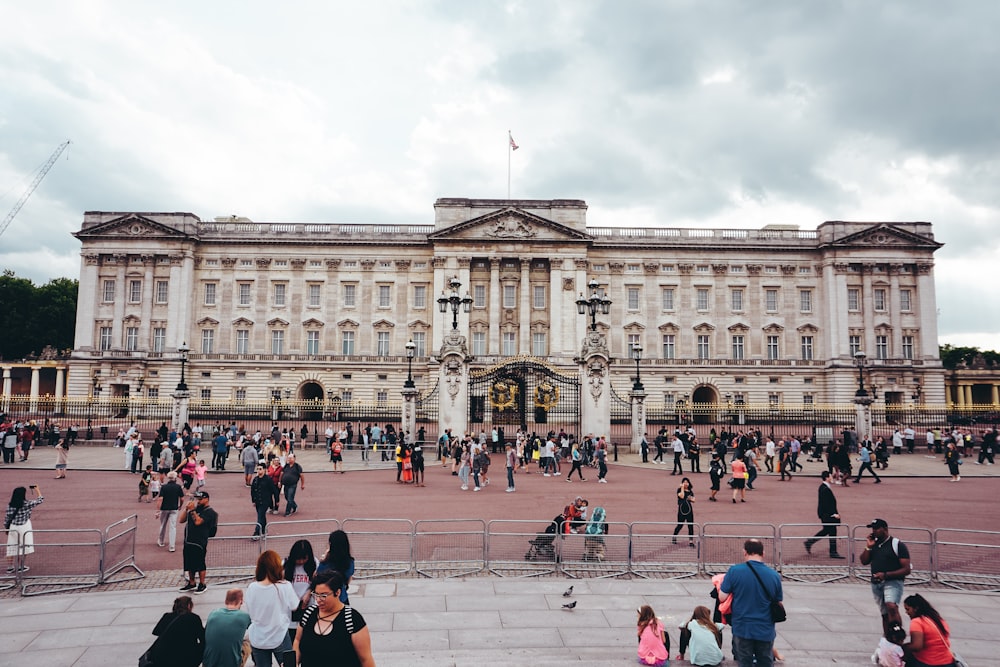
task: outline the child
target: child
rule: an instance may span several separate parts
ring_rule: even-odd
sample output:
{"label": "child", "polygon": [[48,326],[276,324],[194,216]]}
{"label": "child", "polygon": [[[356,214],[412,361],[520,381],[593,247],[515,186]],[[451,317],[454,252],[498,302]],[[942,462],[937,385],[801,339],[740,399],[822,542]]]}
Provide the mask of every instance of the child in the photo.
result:
{"label": "child", "polygon": [[669,638],[662,624],[656,616],[650,605],[643,605],[638,611],[639,616],[637,625],[638,647],[638,659],[641,664],[662,667],[668,663],[669,653]]}
{"label": "child", "polygon": [[145,498],[145,502],[150,502],[150,486],[153,474],[152,471],[152,464],[146,466],[144,471],[141,474],[139,485],[139,494],[137,502],[142,502]]}
{"label": "child", "polygon": [[906,633],[900,624],[895,623],[890,626],[885,636],[881,638],[878,646],[875,652],[871,657],[872,663],[881,667],[903,667],[904,663],[904,652],[901,644],[905,641]]}
{"label": "child", "polygon": [[713,453],[710,464],[711,494],[710,492],[709,501],[717,502],[716,496],[721,487],[721,480],[724,473],[718,453]]}
{"label": "child", "polygon": [[204,459],[200,459],[195,469],[195,474],[197,481],[197,490],[201,490],[205,486],[207,467]]}
{"label": "child", "polygon": [[150,484],[150,490],[151,496],[154,500],[158,498],[161,486],[162,473],[155,473],[154,471]]}

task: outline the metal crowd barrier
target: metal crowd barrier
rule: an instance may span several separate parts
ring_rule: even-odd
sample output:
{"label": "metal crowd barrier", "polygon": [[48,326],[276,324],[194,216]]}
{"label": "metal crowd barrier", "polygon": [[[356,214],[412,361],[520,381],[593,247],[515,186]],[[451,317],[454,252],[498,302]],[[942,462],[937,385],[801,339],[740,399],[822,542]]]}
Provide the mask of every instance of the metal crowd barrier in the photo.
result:
{"label": "metal crowd barrier", "polygon": [[731,565],[743,561],[743,544],[748,539],[758,539],[763,543],[765,561],[780,571],[779,552],[775,547],[777,540],[777,529],[773,524],[758,523],[711,522],[702,524],[702,545],[700,561],[702,573],[711,575],[726,572]]}
{"label": "metal crowd barrier", "polygon": [[[645,578],[679,579],[697,576],[701,570],[699,559],[702,530],[701,524],[693,524],[693,537],[688,535],[688,525],[681,525],[681,532],[675,536],[673,532],[678,525],[674,522],[635,522],[630,525],[630,548],[629,569],[632,574]],[[694,548],[690,547],[693,542]]]}
{"label": "metal crowd barrier", "polygon": [[101,571],[104,537],[102,531],[95,529],[48,529],[27,531],[17,549],[16,566],[31,569],[16,572],[23,597],[45,593],[60,592],[89,588],[99,585],[102,579]]}
{"label": "metal crowd barrier", "polygon": [[414,537],[414,523],[407,519],[370,519],[348,518],[342,522],[343,530],[349,534],[351,545],[351,551],[356,563],[355,579],[367,579],[381,577],[404,576],[414,569],[413,547]]}
{"label": "metal crowd barrier", "polygon": [[429,577],[450,577],[474,575],[486,570],[486,522],[479,519],[454,519],[450,520],[420,520],[415,523],[413,544],[414,568],[417,574]]}
{"label": "metal crowd barrier", "polygon": [[328,548],[329,534],[341,528],[340,522],[334,518],[323,520],[287,520],[280,522],[268,523],[267,532],[262,548],[276,551],[284,558],[289,554],[293,544],[299,540],[308,540],[313,548],[315,557],[320,560]]}
{"label": "metal crowd barrier", "polygon": [[[258,526],[257,522],[244,522],[242,523],[218,523],[216,536],[209,539],[206,555],[206,576],[216,584],[224,584],[244,581],[253,577],[259,555],[265,548],[265,539],[252,539]],[[179,526],[178,551],[183,551],[184,545],[182,526]]]}
{"label": "metal crowd barrier", "polygon": [[[902,541],[906,546],[910,556],[911,574],[906,577],[906,585],[930,584],[934,579],[934,546],[932,533],[929,529],[893,526],[890,531],[891,537]],[[855,526],[851,529],[853,552],[863,549],[868,535],[872,530],[864,526]],[[854,577],[867,581],[870,581],[870,570],[868,566],[861,564],[859,560],[852,560]]]}
{"label": "metal crowd barrier", "polygon": [[[551,521],[540,522],[519,520],[492,520],[487,524],[486,547],[486,558],[488,571],[492,574],[505,577],[525,577],[553,575],[557,572],[555,545],[555,524]],[[551,532],[545,532],[551,526]]]}
{"label": "metal crowd barrier", "polygon": [[[814,538],[817,523],[809,524],[783,524],[778,527],[777,548],[782,577],[797,581],[815,583],[826,583],[846,579],[851,576],[852,544],[849,533],[839,524],[833,524],[839,528],[836,537],[824,536],[820,538]],[[832,559],[828,556],[832,550],[844,556],[844,560]],[[805,540],[818,540],[811,547],[811,554],[805,547]]]}
{"label": "metal crowd barrier", "polygon": [[[138,529],[138,515],[134,514],[107,527],[104,532],[103,537],[104,544],[101,562],[101,583],[130,581],[143,578],[145,574],[136,563],[136,541]],[[132,570],[132,574],[126,574],[127,570]]]}
{"label": "metal crowd barrier", "polygon": [[993,592],[1000,592],[1000,532],[941,528],[934,531],[934,572],[936,580],[945,585],[956,588],[970,587]]}

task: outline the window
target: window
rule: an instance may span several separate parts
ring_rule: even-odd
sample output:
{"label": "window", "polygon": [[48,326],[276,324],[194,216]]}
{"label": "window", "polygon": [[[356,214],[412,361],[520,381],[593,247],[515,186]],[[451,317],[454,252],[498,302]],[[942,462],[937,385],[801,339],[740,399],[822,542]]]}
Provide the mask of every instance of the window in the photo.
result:
{"label": "window", "polygon": [[807,406],[814,406],[814,394],[803,394],[803,404]]}
{"label": "window", "polygon": [[277,267],[287,267],[287,260],[275,260],[274,262],[274,266]]}
{"label": "window", "polygon": [[910,289],[900,289],[900,307],[901,311],[912,311],[912,293]]}
{"label": "window", "polygon": [[873,292],[873,307],[875,311],[886,311],[886,290],[883,288],[876,288]]}
{"label": "window", "polygon": [[486,308],[486,286],[482,284],[473,285],[473,292],[474,308]]}
{"label": "window", "polygon": [[472,332],[472,354],[475,356],[486,356],[486,332]]}
{"label": "window", "polygon": [[423,357],[427,356],[426,341],[426,332],[413,332],[410,339],[413,341],[415,346],[414,355],[417,357]]}
{"label": "window", "polygon": [[534,356],[541,357],[547,356],[547,335],[543,332],[537,332],[532,334],[532,353]]}
{"label": "window", "polygon": [[709,273],[710,269],[709,265],[697,265],[696,268],[696,272],[701,273]]}
{"label": "window", "polygon": [[113,302],[115,293],[115,280],[103,280],[103,302]]}
{"label": "window", "polygon": [[502,354],[508,356],[517,355],[517,346],[515,333],[511,332],[502,332]]}
{"label": "window", "polygon": [[731,309],[734,311],[742,311],[744,306],[743,307],[743,303],[744,289],[731,289]]}
{"label": "window", "polygon": [[888,336],[884,335],[876,335],[875,339],[876,349],[876,359],[884,360],[888,358]]}
{"label": "window", "polygon": [[772,360],[776,360],[780,358],[779,336],[775,335],[767,335],[767,359]]}
{"label": "window", "polygon": [[860,289],[856,288],[848,288],[847,292],[848,302],[848,311],[860,311]]}
{"label": "window", "polygon": [[246,389],[242,388],[235,389],[234,395],[235,401],[239,403],[244,403],[246,400]]}
{"label": "window", "polygon": [[238,306],[251,306],[251,283],[243,283],[239,283],[238,288]]}
{"label": "window", "polygon": [[214,330],[210,329],[202,329],[201,344],[201,350],[203,354],[210,354],[214,353]]}
{"label": "window", "polygon": [[352,308],[356,306],[356,284],[343,284],[343,307],[352,307]]}
{"label": "window", "polygon": [[249,259],[243,259],[239,262],[242,267],[252,267],[253,265],[253,260]]}
{"label": "window", "polygon": [[165,304],[168,302],[169,286],[168,281],[156,281],[156,288],[155,300],[157,304]]}
{"label": "window", "polygon": [[391,286],[387,285],[378,285],[378,308],[391,308]]}
{"label": "window", "polygon": [[674,310],[674,288],[663,288],[661,293],[662,297],[662,309],[666,311],[670,311]]}
{"label": "window", "polygon": [[635,311],[639,310],[640,292],[639,288],[633,287],[627,288],[627,309],[631,311]]}
{"label": "window", "polygon": [[800,311],[806,313],[812,312],[812,290],[799,290],[800,304]]}
{"label": "window", "polygon": [[249,330],[241,330],[236,330],[236,353],[244,355],[249,353]]}
{"label": "window", "polygon": [[389,332],[383,331],[378,331],[376,337],[376,356],[384,357],[389,355]]}
{"label": "window", "polygon": [[861,335],[849,335],[849,353],[852,358],[861,350]]}
{"label": "window", "polygon": [[701,311],[708,310],[709,306],[709,289],[705,288],[698,288],[696,292],[696,309]]}
{"label": "window", "polygon": [[342,335],[342,354],[347,356],[354,355],[355,347],[355,336],[353,331],[344,331]]}
{"label": "window", "polygon": [[388,392],[383,389],[379,389],[376,394],[376,401],[378,405],[383,406],[387,404],[388,400]]}
{"label": "window", "polygon": [[516,285],[512,284],[505,284],[503,287],[503,308],[514,308],[516,304]]}
{"label": "window", "polygon": [[287,283],[275,283],[273,287],[274,289],[274,306],[286,306],[286,297]]}
{"label": "window", "polygon": [[627,333],[626,353],[630,359],[631,358],[632,350],[635,345],[641,345],[640,334],[636,333]]}
{"label": "window", "polygon": [[768,401],[769,407],[774,408],[778,407],[781,401],[781,397],[779,393],[772,392],[768,394]]}
{"label": "window", "polygon": [[912,360],[914,357],[914,336],[902,336],[902,355],[904,359]]}
{"label": "window", "polygon": [[157,327],[153,329],[153,336],[152,351],[155,352],[160,353],[164,352],[165,348],[166,328]]}
{"label": "window", "polygon": [[342,404],[349,404],[353,399],[353,391],[345,389],[341,391],[341,400]]}
{"label": "window", "polygon": [[637,264],[628,264],[626,267],[626,271],[630,273],[639,273],[641,270],[641,265]]}
{"label": "window", "polygon": [[801,358],[804,360],[813,360],[813,336],[801,336]]}
{"label": "window", "polygon": [[306,350],[306,355],[315,356],[319,354],[319,346],[320,342],[319,331],[307,331]]}
{"label": "window", "polygon": [[697,340],[697,353],[699,359],[708,359],[710,354],[709,341],[709,335],[698,335]]}
{"label": "window", "polygon": [[665,334],[663,337],[663,344],[662,355],[664,359],[675,359],[676,348],[675,345],[675,334]]}
{"label": "window", "polygon": [[308,303],[309,307],[319,307],[321,304],[321,284],[308,284]]}
{"label": "window", "polygon": [[538,309],[542,309],[546,308],[546,290],[544,285],[533,285],[533,308]]}
{"label": "window", "polygon": [[211,388],[201,388],[200,391],[200,399],[202,403],[206,403],[210,402],[211,398]]}
{"label": "window", "polygon": [[765,289],[765,310],[771,312],[778,311],[778,289]]}
{"label": "window", "polygon": [[284,330],[272,330],[271,343],[271,354],[280,355],[284,353]]}
{"label": "window", "polygon": [[744,343],[745,339],[743,335],[732,335],[732,359],[737,360],[743,360],[745,350]]}
{"label": "window", "polygon": [[100,349],[103,351],[107,351],[111,349],[112,345],[112,327],[100,327]]}
{"label": "window", "polygon": [[138,348],[139,327],[126,327],[125,349],[129,351],[136,351]]}
{"label": "window", "polygon": [[152,399],[159,399],[159,387],[147,387],[146,392],[147,398]]}
{"label": "window", "polygon": [[129,283],[129,303],[137,303],[141,302],[142,282],[138,280],[131,280]]}
{"label": "window", "polygon": [[209,306],[214,306],[216,302],[217,283],[206,283],[204,286],[204,305]]}
{"label": "window", "polygon": [[425,285],[416,285],[413,290],[413,308],[418,309],[422,309],[426,308],[426,295],[427,289]]}

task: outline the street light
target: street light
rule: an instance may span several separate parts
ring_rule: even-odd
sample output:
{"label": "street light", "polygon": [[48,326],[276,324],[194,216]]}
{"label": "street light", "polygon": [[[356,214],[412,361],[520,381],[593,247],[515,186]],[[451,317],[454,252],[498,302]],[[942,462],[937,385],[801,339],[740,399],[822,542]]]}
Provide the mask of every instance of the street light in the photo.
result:
{"label": "street light", "polygon": [[633,386],[633,391],[639,392],[640,391],[644,391],[644,387],[641,382],[640,367],[640,362],[642,355],[643,348],[638,342],[631,344],[631,355],[636,363],[636,377]]}
{"label": "street light", "polygon": [[473,300],[467,291],[464,297],[459,297],[459,290],[462,284],[456,275],[449,281],[450,294],[446,294],[443,290],[437,301],[440,313],[446,313],[450,304],[453,315],[453,322],[452,326],[453,330],[458,330],[458,325],[457,318],[460,306],[465,313],[471,312],[471,307]]}
{"label": "street light", "polygon": [[415,386],[412,375],[412,364],[415,354],[416,345],[412,339],[410,339],[405,346],[408,363],[408,372],[407,379],[404,384],[404,389],[414,389]]}
{"label": "street light", "polygon": [[858,368],[858,389],[856,392],[855,396],[859,398],[868,398],[868,393],[864,386],[864,370],[866,355],[864,352],[859,350],[855,353],[854,357],[855,363]]}
{"label": "street light", "polygon": [[188,362],[188,355],[190,351],[190,347],[184,341],[177,349],[180,355],[181,367],[181,376],[180,381],[175,390],[179,392],[185,392],[189,390],[185,380],[185,367]]}
{"label": "street light", "polygon": [[603,297],[599,292],[599,284],[596,277],[591,279],[588,285],[590,292],[589,298],[584,298],[582,292],[576,303],[578,310],[578,314],[585,315],[589,312],[591,319],[590,329],[595,332],[597,328],[596,317],[598,312],[605,315],[610,314],[611,299],[605,295]]}

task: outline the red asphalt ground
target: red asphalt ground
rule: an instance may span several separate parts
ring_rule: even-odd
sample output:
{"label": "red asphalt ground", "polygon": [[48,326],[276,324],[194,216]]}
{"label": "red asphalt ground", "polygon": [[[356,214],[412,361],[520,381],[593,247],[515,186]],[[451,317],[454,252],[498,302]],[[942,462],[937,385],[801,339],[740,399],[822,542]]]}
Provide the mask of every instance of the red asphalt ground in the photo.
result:
{"label": "red asphalt ground", "polygon": [[[505,470],[494,466],[491,475],[492,483],[480,493],[459,490],[459,479],[429,459],[426,487],[397,484],[394,469],[348,471],[344,474],[306,471],[306,489],[298,493],[299,512],[293,517],[298,520],[361,518],[451,519],[463,518],[528,520],[540,529],[578,494],[588,499],[591,507],[604,506],[610,522],[658,521],[671,523],[676,517],[675,491],[681,478],[670,476],[670,465],[620,466],[611,463],[607,484],[596,484],[596,469],[585,470],[586,482],[565,483],[565,476],[545,478],[537,472],[516,474],[517,493],[505,493]],[[153,515],[153,505],[136,503],[138,476],[122,471],[72,470],[66,480],[54,480],[52,469],[0,468],[0,492],[5,505],[12,487],[39,483],[46,501],[33,515],[35,529],[103,528],[131,514],[139,513],[137,564],[144,570],[180,569],[181,551],[172,554],[155,546],[159,522]],[[1000,531],[1000,521],[993,506],[999,484],[995,478],[967,477],[955,485],[946,477],[888,477],[878,486],[868,477],[859,485],[834,488],[843,522],[855,527],[881,516],[892,526]],[[805,462],[806,469],[791,481],[780,482],[778,476],[762,475],[744,505],[731,503],[731,493],[724,483],[717,502],[709,502],[709,474],[692,474],[696,496],[695,522],[815,524],[818,476],[825,464]],[[255,515],[241,471],[210,474],[207,485],[221,522],[254,522]],[[270,522],[281,523],[281,516],[268,516]]]}

